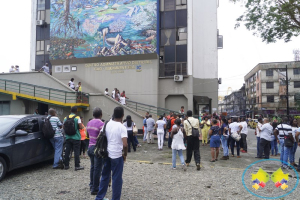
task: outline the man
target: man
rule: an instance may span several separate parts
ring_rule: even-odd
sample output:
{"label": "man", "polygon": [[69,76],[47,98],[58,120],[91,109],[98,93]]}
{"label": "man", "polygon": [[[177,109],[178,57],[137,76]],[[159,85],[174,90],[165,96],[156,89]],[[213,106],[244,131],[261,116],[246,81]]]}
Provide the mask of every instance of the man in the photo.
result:
{"label": "man", "polygon": [[144,144],[147,140],[147,133],[148,135],[147,130],[147,123],[146,122],[149,117],[149,113],[147,111],[145,117],[143,121],[144,129],[144,136],[143,138]]}
{"label": "man", "polygon": [[[173,114],[171,115],[169,120],[168,121],[170,121],[170,125],[171,125],[168,131],[169,132],[168,143],[168,148],[170,148],[171,150],[172,142],[171,133],[173,125],[175,124],[175,121],[177,117],[176,114],[171,113]],[[169,122],[166,123],[168,124]]]}
{"label": "man", "polygon": [[68,170],[69,168],[69,164],[71,149],[75,150],[74,151],[75,161],[75,171],[84,169],[84,167],[80,166],[80,162],[79,157],[80,151],[81,135],[79,129],[82,129],[83,127],[81,120],[79,116],[77,116],[77,107],[72,107],[71,110],[71,114],[67,117],[64,118],[64,127],[66,122],[68,118],[69,119],[74,117],[75,131],[77,132],[73,135],[67,135],[66,133],[66,142],[65,161],[65,169]]}
{"label": "man", "polygon": [[259,156],[259,158],[263,158],[262,157],[264,151],[265,159],[269,159],[271,141],[271,137],[273,132],[273,128],[270,124],[268,119],[266,118],[265,117],[263,126],[261,127],[260,136]]}
{"label": "man", "polygon": [[187,114],[188,119],[184,121],[184,129],[186,132],[187,138],[187,142],[186,161],[186,165],[189,166],[189,164],[190,164],[193,152],[194,152],[194,158],[197,168],[198,172],[200,169],[200,157],[199,142],[200,138],[192,136],[192,127],[199,130],[200,133],[200,130],[199,121],[195,118],[192,117],[192,111],[188,109]]}
{"label": "man", "polygon": [[240,125],[243,127],[241,131],[241,148],[242,148],[244,149],[240,152],[244,153],[247,153],[247,142],[246,138],[247,140],[248,127],[247,123],[244,116],[243,118],[242,116]]}
{"label": "man", "polygon": [[184,106],[181,106],[181,109],[179,111],[181,119],[182,118],[184,118]]}
{"label": "man", "polygon": [[[107,144],[108,157],[105,162],[104,167],[102,173],[100,184],[99,191],[97,195],[96,200],[103,200],[106,194],[107,190],[110,180],[112,171],[112,200],[120,200],[121,198],[122,185],[123,181],[122,179],[123,167],[125,160],[126,162],[127,150],[127,130],[122,123],[124,115],[124,109],[121,107],[116,107],[114,110],[114,119],[108,122],[106,126],[106,134],[108,145]],[[123,149],[123,155],[121,154]]]}
{"label": "man", "polygon": [[258,123],[256,127],[255,133],[257,140],[257,157],[254,158],[259,158],[259,153],[260,139],[260,133],[262,125],[262,118],[259,118],[258,121]]}
{"label": "man", "polygon": [[35,109],[35,111],[33,115],[39,115],[39,113],[38,109]]}
{"label": "man", "polygon": [[154,144],[154,134],[153,136],[155,124],[154,118],[153,120],[151,113],[146,121],[147,127],[147,143],[150,144],[150,140],[151,140],[151,144]]}
{"label": "man", "polygon": [[[235,132],[237,132],[239,135],[243,127],[238,123],[238,119],[236,118],[234,118],[232,119],[233,123],[230,123],[229,126],[229,133],[230,135],[234,133]],[[232,157],[234,157],[234,147],[236,143],[237,153],[237,158],[241,158],[240,153],[240,141],[237,141],[232,138],[231,138],[230,142]]]}
{"label": "man", "polygon": [[281,148],[280,161],[281,159],[282,164],[282,168],[286,169],[288,168],[287,164],[289,154],[292,149],[292,147],[285,147],[284,143],[285,137],[286,139],[290,138],[294,143],[294,139],[292,133],[292,128],[289,124],[288,126],[288,118],[286,117],[284,117],[281,124],[278,125],[275,129],[274,134],[277,141]]}
{"label": "man", "polygon": [[14,73],[15,71],[15,69],[13,65],[12,65],[10,69],[9,68],[9,73]]}
{"label": "man", "polygon": [[105,95],[109,96],[108,88],[106,88],[105,91]]}
{"label": "man", "polygon": [[41,72],[43,70],[45,73],[50,74],[50,70],[47,62],[38,72]]}
{"label": "man", "polygon": [[74,90],[75,90],[74,78],[71,78],[71,79],[68,84],[71,89]]}
{"label": "man", "polygon": [[16,73],[21,72],[19,70],[19,66],[17,64],[15,67],[15,71]]}
{"label": "man", "polygon": [[123,95],[126,99],[130,99],[127,97],[126,96],[124,89],[122,93],[121,92],[121,97]]}
{"label": "man", "polygon": [[113,92],[112,90],[112,98],[115,99],[116,95],[117,88],[114,88]]}

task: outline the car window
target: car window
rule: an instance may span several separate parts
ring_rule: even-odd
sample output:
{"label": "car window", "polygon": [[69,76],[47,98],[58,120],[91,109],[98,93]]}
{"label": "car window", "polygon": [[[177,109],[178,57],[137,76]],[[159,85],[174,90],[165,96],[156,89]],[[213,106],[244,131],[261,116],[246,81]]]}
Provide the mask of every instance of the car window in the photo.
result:
{"label": "car window", "polygon": [[5,117],[1,117],[0,120],[0,135],[4,134],[11,129],[14,124],[19,120],[19,118]]}
{"label": "car window", "polygon": [[15,131],[20,130],[26,131],[28,133],[38,132],[39,131],[39,127],[38,118],[30,118],[32,119],[28,119],[20,123],[15,129]]}

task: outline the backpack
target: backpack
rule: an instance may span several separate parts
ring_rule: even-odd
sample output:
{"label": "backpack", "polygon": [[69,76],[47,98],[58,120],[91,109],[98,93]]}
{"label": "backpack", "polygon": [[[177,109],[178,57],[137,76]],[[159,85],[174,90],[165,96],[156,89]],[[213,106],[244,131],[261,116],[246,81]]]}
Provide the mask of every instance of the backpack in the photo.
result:
{"label": "backpack", "polygon": [[75,120],[73,119],[77,116],[75,115],[71,118],[69,118],[69,115],[66,121],[64,123],[64,130],[66,135],[72,136],[76,134],[75,124]]}
{"label": "backpack", "polygon": [[167,129],[168,131],[171,127],[171,120],[173,119],[169,119],[167,122],[166,130]]}
{"label": "backpack", "polygon": [[54,137],[55,133],[55,129],[54,131],[53,128],[51,124],[50,119],[52,117],[51,115],[48,119],[48,117],[46,118],[42,128],[42,133],[43,131],[44,136],[46,139],[50,139]]}
{"label": "backpack", "polygon": [[108,144],[106,134],[106,127],[108,122],[106,122],[103,129],[100,133],[97,138],[97,141],[95,147],[94,153],[97,158],[106,158],[108,157],[108,153],[107,148]]}

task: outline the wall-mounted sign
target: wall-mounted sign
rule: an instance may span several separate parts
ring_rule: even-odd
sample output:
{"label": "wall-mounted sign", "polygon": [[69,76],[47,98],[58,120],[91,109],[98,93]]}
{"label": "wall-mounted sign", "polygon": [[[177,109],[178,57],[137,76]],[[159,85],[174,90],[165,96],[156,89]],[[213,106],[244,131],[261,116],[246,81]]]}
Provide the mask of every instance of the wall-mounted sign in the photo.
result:
{"label": "wall-mounted sign", "polygon": [[65,66],[63,66],[63,72],[70,72],[71,71],[71,67],[67,65]]}
{"label": "wall-mounted sign", "polygon": [[77,66],[72,66],[71,69],[73,71],[77,71]]}
{"label": "wall-mounted sign", "polygon": [[61,73],[62,71],[62,66],[55,66],[55,73]]}

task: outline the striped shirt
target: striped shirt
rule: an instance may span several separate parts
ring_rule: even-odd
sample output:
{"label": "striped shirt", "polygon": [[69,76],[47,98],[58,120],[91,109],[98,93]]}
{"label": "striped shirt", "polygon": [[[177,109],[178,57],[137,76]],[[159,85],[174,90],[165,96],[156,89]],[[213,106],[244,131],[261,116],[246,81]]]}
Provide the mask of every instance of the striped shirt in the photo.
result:
{"label": "striped shirt", "polygon": [[[53,115],[50,119],[50,122],[52,126],[53,130],[55,130],[55,134],[54,137],[59,137],[63,136],[61,126],[62,128],[62,124],[58,117],[54,116]],[[50,116],[51,115],[47,116],[50,117]]]}
{"label": "striped shirt", "polygon": [[103,123],[100,119],[94,119],[90,121],[89,121],[87,125],[86,129],[89,135],[89,147],[95,145],[96,145],[98,135],[100,134],[100,131],[104,125],[104,121]]}
{"label": "striped shirt", "polygon": [[292,127],[290,125],[286,124],[282,124],[284,123],[280,124],[276,127],[276,129],[279,133],[279,139],[284,139],[284,136],[288,136],[290,132],[292,135]]}

